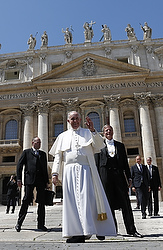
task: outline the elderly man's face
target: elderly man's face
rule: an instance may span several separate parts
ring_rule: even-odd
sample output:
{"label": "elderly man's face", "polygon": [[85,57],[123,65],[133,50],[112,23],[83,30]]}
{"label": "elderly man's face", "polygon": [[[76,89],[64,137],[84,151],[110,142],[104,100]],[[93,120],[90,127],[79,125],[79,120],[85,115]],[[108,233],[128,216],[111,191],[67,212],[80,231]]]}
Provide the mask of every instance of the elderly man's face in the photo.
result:
{"label": "elderly man's face", "polygon": [[77,112],[73,112],[75,113],[72,113],[69,117],[68,121],[73,129],[77,129],[80,125],[81,121],[81,119],[78,113]]}

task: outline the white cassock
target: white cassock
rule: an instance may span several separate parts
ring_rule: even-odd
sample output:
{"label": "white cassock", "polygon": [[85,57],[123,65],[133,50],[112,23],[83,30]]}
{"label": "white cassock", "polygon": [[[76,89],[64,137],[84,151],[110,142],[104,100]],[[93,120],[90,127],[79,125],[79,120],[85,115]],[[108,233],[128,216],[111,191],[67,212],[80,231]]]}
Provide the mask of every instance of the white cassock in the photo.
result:
{"label": "white cassock", "polygon": [[63,179],[62,183],[63,189],[63,226],[62,233],[63,237],[69,237],[83,235],[87,236],[95,234],[101,236],[116,236],[116,230],[110,207],[103,188],[100,178],[98,174],[96,164],[95,166],[94,154],[100,151],[105,145],[102,138],[99,133],[91,133],[90,130],[79,127],[77,130],[69,129],[58,136],[49,153],[55,157],[52,169],[52,173],[59,173],[62,165],[63,165]]}

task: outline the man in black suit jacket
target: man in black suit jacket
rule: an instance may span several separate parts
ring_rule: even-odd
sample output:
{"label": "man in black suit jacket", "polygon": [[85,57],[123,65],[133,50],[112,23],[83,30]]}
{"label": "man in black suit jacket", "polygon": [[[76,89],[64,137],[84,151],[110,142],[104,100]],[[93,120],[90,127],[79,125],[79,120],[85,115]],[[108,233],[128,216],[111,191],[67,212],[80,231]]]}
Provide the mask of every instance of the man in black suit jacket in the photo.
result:
{"label": "man in black suit jacket", "polygon": [[17,224],[15,227],[17,232],[20,232],[22,224],[26,216],[29,204],[30,204],[33,198],[33,192],[35,186],[36,188],[37,194],[36,201],[38,204],[38,210],[37,212],[38,216],[37,220],[38,224],[38,229],[42,230],[43,231],[47,231],[47,228],[45,226],[45,188],[48,188],[49,179],[48,177],[47,164],[47,160],[46,153],[43,151],[39,150],[41,143],[41,142],[40,138],[36,137],[32,139],[32,148],[24,150],[18,162],[17,167],[17,183],[19,188],[23,187],[22,186],[22,175],[23,165],[25,165],[24,174],[24,179],[25,193],[19,213]]}
{"label": "man in black suit jacket", "polygon": [[109,125],[105,125],[103,129],[103,133],[105,138],[106,147],[102,149],[100,153],[96,154],[95,155],[96,164],[98,169],[99,174],[111,208],[116,227],[117,229],[117,222],[115,216],[115,210],[120,209],[121,207],[125,226],[128,234],[137,237],[142,237],[142,235],[137,232],[134,224],[134,220],[130,201],[128,193],[128,189],[131,185],[131,176],[126,153],[125,148],[123,143],[113,140],[113,128]]}
{"label": "man in black suit jacket", "polygon": [[136,163],[135,165],[131,167],[132,188],[133,192],[137,192],[137,197],[139,200],[140,206],[141,204],[142,219],[146,219],[146,209],[148,202],[150,187],[150,181],[149,172],[146,166],[142,164],[141,163],[141,158],[139,154],[137,157],[136,155]]}
{"label": "man in black suit jacket", "polygon": [[7,184],[8,191],[7,192],[7,205],[6,214],[8,214],[10,209],[10,205],[12,204],[12,212],[13,214],[15,210],[16,200],[17,190],[17,186],[16,177],[13,175],[11,175],[9,182]]}
{"label": "man in black suit jacket", "polygon": [[152,163],[152,159],[153,158],[149,157],[147,159],[147,165],[150,175],[150,188],[148,204],[148,208],[149,216],[152,216],[153,209],[152,202],[152,194],[153,192],[154,206],[154,216],[159,216],[158,211],[159,213],[159,204],[158,191],[162,190],[161,189],[161,182],[158,167],[154,165],[150,164]]}

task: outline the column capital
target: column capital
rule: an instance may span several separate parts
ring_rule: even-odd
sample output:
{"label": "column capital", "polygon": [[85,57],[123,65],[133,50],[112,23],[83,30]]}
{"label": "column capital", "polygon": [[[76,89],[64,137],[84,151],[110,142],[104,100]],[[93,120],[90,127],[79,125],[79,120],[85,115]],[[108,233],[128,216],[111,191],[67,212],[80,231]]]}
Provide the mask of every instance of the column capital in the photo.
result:
{"label": "column capital", "polygon": [[26,59],[28,64],[31,65],[32,64],[34,59],[32,58],[34,57],[27,57],[27,59]]}
{"label": "column capital", "polygon": [[139,93],[134,93],[134,98],[137,102],[139,106],[148,106],[151,95],[151,92],[143,92]]}
{"label": "column capital", "polygon": [[153,46],[146,46],[146,51],[149,55],[150,54],[153,52]]}
{"label": "column capital", "polygon": [[118,106],[121,96],[120,98],[120,94],[116,94],[118,95],[114,95],[104,96],[106,95],[103,96],[104,100],[106,103],[110,108],[118,108]]}
{"label": "column capital", "polygon": [[22,111],[24,116],[31,116],[32,115],[35,108],[33,104],[29,105],[31,104],[20,104],[20,108]]}
{"label": "column capital", "polygon": [[110,48],[106,48],[104,49],[105,51],[106,56],[107,55],[111,55],[112,49]]}
{"label": "column capital", "polygon": [[70,59],[72,56],[73,52],[70,50],[68,51],[66,51],[65,54],[66,58]]}
{"label": "column capital", "polygon": [[139,46],[135,45],[133,45],[131,46],[131,50],[135,55],[137,53]]}
{"label": "column capital", "polygon": [[151,97],[153,103],[155,107],[163,107],[163,94],[155,94],[157,95],[152,94]]}
{"label": "column capital", "polygon": [[40,57],[40,59],[44,61],[47,57],[46,53],[41,53],[39,57]]}
{"label": "column capital", "polygon": [[76,109],[78,105],[79,100],[78,97],[74,97],[76,98],[72,98],[64,99],[62,97],[62,102],[66,108],[68,110],[66,111],[71,111]]}
{"label": "column capital", "polygon": [[35,107],[36,106],[38,113],[48,113],[50,104],[50,100],[44,100],[40,98],[38,98],[38,100],[34,102]]}

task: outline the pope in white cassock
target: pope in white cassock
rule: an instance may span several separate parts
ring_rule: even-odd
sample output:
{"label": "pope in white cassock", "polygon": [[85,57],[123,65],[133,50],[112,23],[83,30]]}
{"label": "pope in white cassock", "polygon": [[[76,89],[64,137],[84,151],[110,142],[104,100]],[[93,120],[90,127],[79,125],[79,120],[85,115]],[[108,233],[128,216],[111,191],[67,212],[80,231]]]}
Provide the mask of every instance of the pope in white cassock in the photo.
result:
{"label": "pope in white cassock", "polygon": [[81,118],[79,113],[75,111],[71,111],[68,115],[68,121],[71,128],[59,135],[53,145],[49,153],[55,157],[52,169],[52,181],[54,185],[56,185],[61,166],[63,166],[63,179],[62,183],[63,189],[63,223],[62,236],[68,238],[66,243],[84,243],[86,238],[90,238],[94,233],[99,240],[104,240],[106,236],[116,236],[116,230],[110,207],[108,202],[96,168],[94,157],[94,153],[100,152],[100,149],[105,147],[102,136],[94,129],[93,123],[89,117],[86,117],[86,124],[88,129],[80,128]]}

